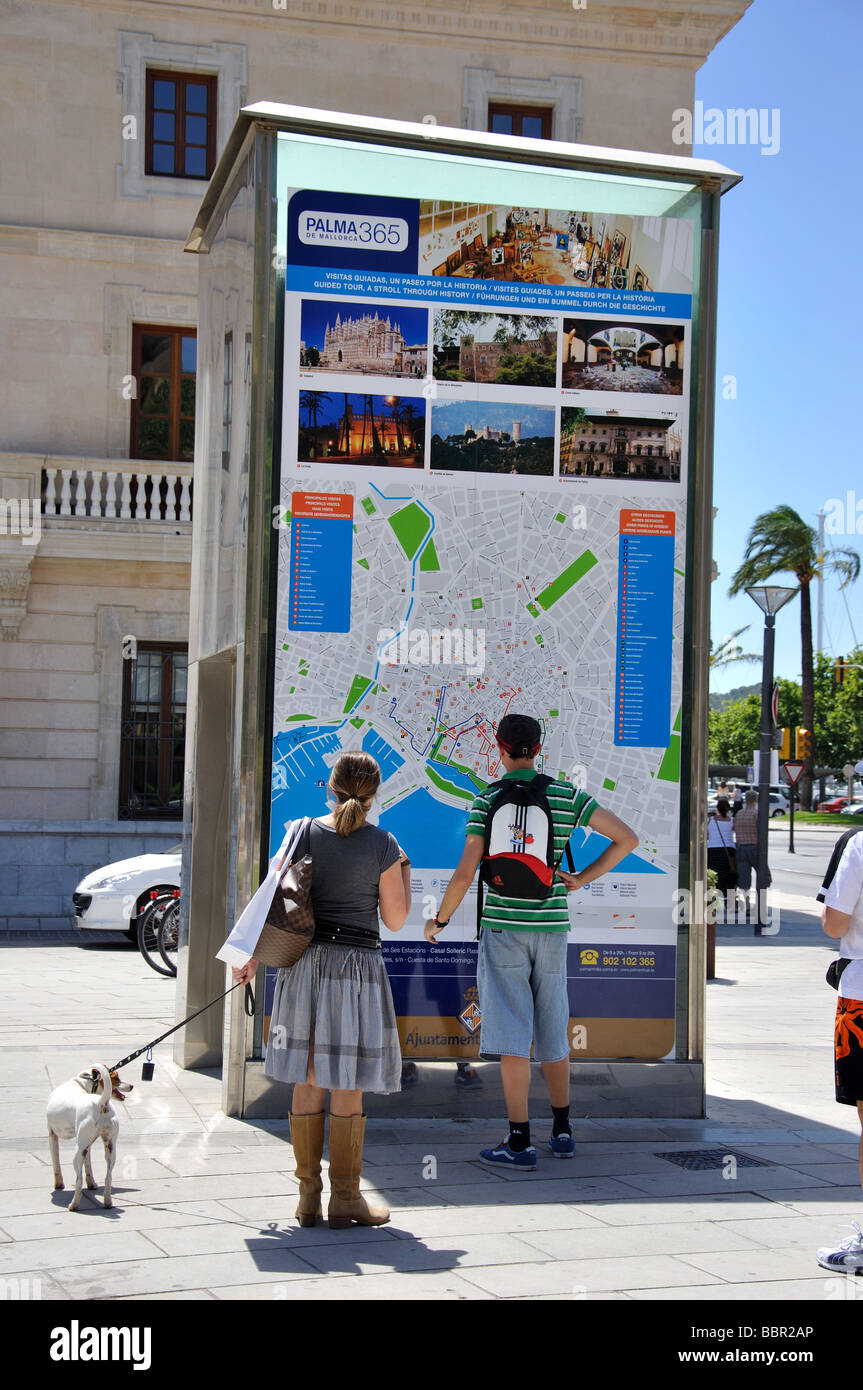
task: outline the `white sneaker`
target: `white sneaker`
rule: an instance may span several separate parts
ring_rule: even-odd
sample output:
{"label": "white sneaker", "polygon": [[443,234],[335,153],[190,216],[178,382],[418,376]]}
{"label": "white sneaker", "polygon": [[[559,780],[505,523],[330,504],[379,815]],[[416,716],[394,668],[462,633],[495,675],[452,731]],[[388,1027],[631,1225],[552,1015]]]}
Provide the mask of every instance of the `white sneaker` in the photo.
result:
{"label": "white sneaker", "polygon": [[818,1264],[825,1268],[840,1271],[863,1271],[863,1231],[856,1221],[851,1223],[854,1234],[845,1239],[836,1249],[822,1248],[817,1251]]}

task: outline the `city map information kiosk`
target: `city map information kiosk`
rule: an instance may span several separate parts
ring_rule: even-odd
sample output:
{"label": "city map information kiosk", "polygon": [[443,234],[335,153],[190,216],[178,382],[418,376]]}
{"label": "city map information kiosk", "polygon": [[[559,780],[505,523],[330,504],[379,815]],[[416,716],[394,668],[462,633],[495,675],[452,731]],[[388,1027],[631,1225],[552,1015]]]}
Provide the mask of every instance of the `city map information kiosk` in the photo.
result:
{"label": "city map information kiosk", "polygon": [[[719,195],[738,178],[716,164],[260,104],[242,112],[207,193],[187,249],[201,254],[189,727],[183,879],[187,917],[179,1006],[189,1010],[218,991],[223,967],[212,958],[295,816],[325,814],[328,773],[341,750],[363,748],[378,760],[383,780],[372,818],[394,834],[412,860],[413,912],[399,935],[382,932],[405,1060],[419,1063],[420,1084],[391,1097],[368,1097],[370,1113],[503,1113],[496,1065],[480,1063],[483,1087],[454,1087],[455,1063],[477,1059],[481,1002],[476,993],[476,887],[434,947],[422,937],[461,853],[472,799],[501,774],[494,731],[506,712],[531,713],[544,729],[538,768],[584,789],[635,828],[641,843],[610,875],[571,895],[568,973],[575,1114],[588,1096],[591,1114],[700,1114],[703,1107],[704,853],[715,295]],[[262,1074],[275,972],[259,972],[256,1017],[247,1020],[238,990],[227,1007],[224,1039],[211,1019],[180,1035],[175,1056],[185,1065],[216,1065],[224,1044],[224,1104],[229,1113],[286,1113],[289,1093]],[[571,836],[576,868],[594,860],[607,843],[587,826]]]}

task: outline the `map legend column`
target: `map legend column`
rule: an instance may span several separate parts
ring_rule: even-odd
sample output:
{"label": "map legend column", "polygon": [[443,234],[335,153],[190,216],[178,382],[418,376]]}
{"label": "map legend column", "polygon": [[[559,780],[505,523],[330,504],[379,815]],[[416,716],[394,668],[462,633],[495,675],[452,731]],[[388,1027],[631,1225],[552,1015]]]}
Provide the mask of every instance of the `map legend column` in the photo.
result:
{"label": "map legend column", "polygon": [[619,529],[617,653],[614,741],[615,745],[665,748],[669,741],[672,655],[675,513],[668,511],[621,509]]}
{"label": "map legend column", "polygon": [[350,631],[351,573],[353,542],[353,496],[348,494],[294,492],[291,499],[291,543],[290,550],[289,631],[346,632]]}

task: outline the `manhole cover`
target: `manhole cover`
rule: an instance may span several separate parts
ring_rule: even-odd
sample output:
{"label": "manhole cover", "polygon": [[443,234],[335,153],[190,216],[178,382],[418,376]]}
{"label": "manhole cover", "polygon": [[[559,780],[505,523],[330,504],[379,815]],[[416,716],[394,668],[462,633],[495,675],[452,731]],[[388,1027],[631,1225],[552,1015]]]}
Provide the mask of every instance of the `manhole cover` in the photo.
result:
{"label": "manhole cover", "polygon": [[751,1167],[774,1166],[769,1160],[759,1159],[729,1148],[714,1148],[682,1151],[655,1153],[654,1156],[667,1160],[687,1170],[721,1169],[730,1157],[734,1158],[739,1167]]}

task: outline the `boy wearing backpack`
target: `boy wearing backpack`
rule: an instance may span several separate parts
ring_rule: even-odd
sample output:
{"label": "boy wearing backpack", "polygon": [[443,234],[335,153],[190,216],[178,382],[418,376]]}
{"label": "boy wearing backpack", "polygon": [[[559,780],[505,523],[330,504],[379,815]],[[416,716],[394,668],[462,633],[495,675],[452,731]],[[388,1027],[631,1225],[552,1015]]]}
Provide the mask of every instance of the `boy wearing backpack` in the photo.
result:
{"label": "boy wearing backpack", "polygon": [[[479,865],[487,890],[482,908],[477,977],[481,1014],[480,1057],[499,1061],[510,1129],[507,1138],[496,1147],[480,1151],[483,1162],[529,1170],[536,1169],[536,1148],[531,1144],[528,1111],[531,1044],[542,1067],[551,1102],[553,1123],[548,1145],[555,1158],[571,1158],[575,1148],[569,1118],[570,1058],[566,953],[569,923],[566,893],[585,886],[613,868],[638,845],[638,837],[624,822],[600,807],[587,793],[537,772],[534,763],[541,746],[541,725],[530,716],[510,714],[501,721],[496,736],[505,775],[474,800],[469,816],[465,850],[445,893],[437,916],[425,925],[425,938],[434,943],[468,890]],[[586,825],[612,841],[593,863],[577,873],[558,869],[574,827]]]}

